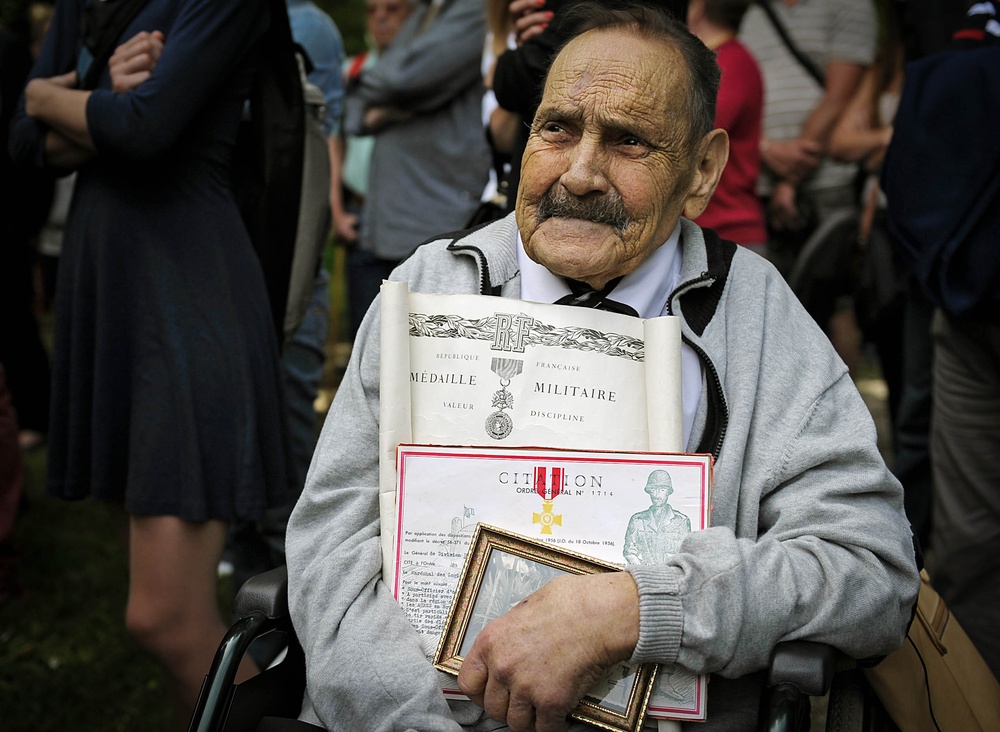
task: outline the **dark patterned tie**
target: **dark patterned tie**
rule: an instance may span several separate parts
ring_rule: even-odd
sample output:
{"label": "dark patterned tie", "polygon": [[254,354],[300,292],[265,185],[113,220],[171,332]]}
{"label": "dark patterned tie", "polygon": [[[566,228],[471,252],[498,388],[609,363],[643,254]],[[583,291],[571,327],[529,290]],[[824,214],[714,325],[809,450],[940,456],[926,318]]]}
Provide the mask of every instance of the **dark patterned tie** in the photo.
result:
{"label": "dark patterned tie", "polygon": [[608,298],[607,296],[620,281],[623,277],[618,277],[608,282],[606,286],[600,291],[595,290],[585,283],[568,278],[563,279],[571,289],[571,293],[562,297],[554,302],[557,304],[598,309],[638,317],[637,311],[628,305]]}

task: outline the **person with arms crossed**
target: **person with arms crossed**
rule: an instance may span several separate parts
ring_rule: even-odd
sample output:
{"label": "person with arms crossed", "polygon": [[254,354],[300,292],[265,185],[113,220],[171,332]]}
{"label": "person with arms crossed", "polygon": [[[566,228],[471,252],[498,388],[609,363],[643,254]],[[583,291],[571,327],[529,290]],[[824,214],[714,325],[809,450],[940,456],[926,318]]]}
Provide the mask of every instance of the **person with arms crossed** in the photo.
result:
{"label": "person with arms crossed", "polygon": [[[371,291],[373,286],[365,287],[365,275],[371,273],[379,277],[378,257],[358,244],[360,223],[363,216],[363,206],[368,194],[370,164],[376,138],[370,134],[346,134],[342,129],[336,143],[342,164],[340,168],[340,179],[332,181],[331,196],[340,198],[340,202],[333,205],[334,232],[337,241],[346,247],[347,289],[350,330],[351,338],[355,335],[375,293]],[[344,86],[348,91],[358,85],[363,74],[375,67],[380,56],[392,41],[414,8],[409,0],[365,0],[366,28],[370,46],[365,52],[344,61]]]}
{"label": "person with arms crossed", "polygon": [[[190,713],[225,626],[217,603],[217,569],[230,522],[257,519],[284,498],[290,482],[278,348],[261,268],[236,203],[230,178],[233,150],[254,66],[253,55],[268,27],[267,3],[260,0],[150,0],[114,42],[119,44],[91,90],[76,87],[85,74],[79,36],[83,17],[104,3],[61,0],[11,127],[11,153],[17,163],[58,170],[78,170],[60,261],[54,339],[52,408],[46,486],[50,496],[79,500],[87,497],[122,505],[128,525],[129,589],[125,619],[130,634],[169,671],[180,720]],[[241,680],[254,670],[247,660]]]}
{"label": "person with arms crossed", "polygon": [[356,247],[372,256],[355,258],[350,270],[352,303],[370,304],[377,294],[383,278],[423,240],[443,230],[453,230],[463,226],[477,206],[491,166],[488,145],[480,123],[483,83],[479,68],[486,28],[484,0],[428,0],[414,3],[412,11],[372,67],[362,72],[349,87],[345,102],[344,131],[349,136],[374,134],[365,202],[362,211]]}

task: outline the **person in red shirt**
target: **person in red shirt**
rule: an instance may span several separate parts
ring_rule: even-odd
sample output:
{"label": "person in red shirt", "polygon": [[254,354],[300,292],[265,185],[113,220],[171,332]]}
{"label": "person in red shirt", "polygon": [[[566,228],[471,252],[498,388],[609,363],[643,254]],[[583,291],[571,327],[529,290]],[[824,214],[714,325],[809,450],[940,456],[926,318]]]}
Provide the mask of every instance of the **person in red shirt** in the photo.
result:
{"label": "person in red shirt", "polygon": [[720,236],[762,253],[767,237],[764,210],[756,189],[761,164],[759,148],[762,128],[763,80],[756,60],[736,36],[748,3],[740,0],[689,0],[687,21],[689,29],[717,54],[717,61],[722,71],[715,121],[715,125],[727,131],[730,141],[729,159],[719,184],[707,208],[697,220],[698,225],[716,230]]}

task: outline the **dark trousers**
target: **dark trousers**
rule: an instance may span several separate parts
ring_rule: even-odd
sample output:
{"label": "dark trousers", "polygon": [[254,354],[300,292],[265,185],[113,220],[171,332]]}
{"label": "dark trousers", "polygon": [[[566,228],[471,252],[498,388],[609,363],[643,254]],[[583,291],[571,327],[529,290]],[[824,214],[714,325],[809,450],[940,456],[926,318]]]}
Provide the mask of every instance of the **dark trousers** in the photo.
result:
{"label": "dark trousers", "polygon": [[937,311],[934,316],[932,332],[934,337],[933,404],[931,443],[935,493],[930,574],[932,582],[995,674],[1000,679],[1000,552],[1000,372],[1000,325],[950,318]]}
{"label": "dark trousers", "polygon": [[894,416],[894,448],[895,456],[893,472],[903,486],[906,515],[910,521],[915,536],[923,547],[929,548],[932,518],[932,480],[930,438],[930,426],[932,407],[932,355],[931,322],[934,306],[920,291],[914,281],[907,291],[902,331],[902,373],[897,410]]}
{"label": "dark trousers", "polygon": [[399,264],[399,260],[388,260],[379,258],[373,253],[366,251],[356,245],[348,250],[346,262],[347,274],[347,285],[352,336],[355,336],[366,313],[379,292],[383,280],[388,278],[393,269]]}

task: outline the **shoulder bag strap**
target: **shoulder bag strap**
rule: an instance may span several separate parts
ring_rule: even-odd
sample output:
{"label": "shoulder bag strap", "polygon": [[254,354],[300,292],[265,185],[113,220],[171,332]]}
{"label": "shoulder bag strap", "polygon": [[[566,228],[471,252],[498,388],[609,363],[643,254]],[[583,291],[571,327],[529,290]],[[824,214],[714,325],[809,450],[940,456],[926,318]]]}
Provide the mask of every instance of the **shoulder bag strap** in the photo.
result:
{"label": "shoulder bag strap", "polygon": [[825,87],[825,73],[814,61],[803,53],[795,44],[771,4],[770,0],[756,0],[758,4],[766,14],[775,30],[788,50],[811,77],[815,79],[821,87]]}
{"label": "shoulder bag strap", "polygon": [[349,67],[347,75],[347,79],[354,79],[360,74],[365,62],[367,59],[367,50],[357,55]]}

